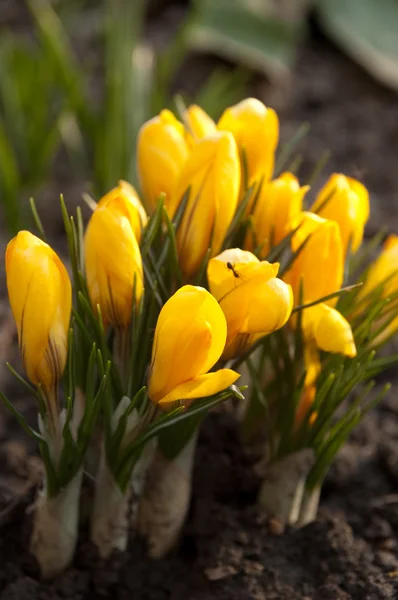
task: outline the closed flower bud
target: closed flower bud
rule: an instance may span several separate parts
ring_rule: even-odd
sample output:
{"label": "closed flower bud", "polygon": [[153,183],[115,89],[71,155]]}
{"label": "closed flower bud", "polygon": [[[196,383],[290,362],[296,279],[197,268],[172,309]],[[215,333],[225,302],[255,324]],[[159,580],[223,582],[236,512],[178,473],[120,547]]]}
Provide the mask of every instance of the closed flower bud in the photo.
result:
{"label": "closed flower bud", "polygon": [[218,361],[223,351],[227,334],[227,328],[224,314],[214,297],[203,288],[188,285],[179,289],[166,303],[160,312],[155,331],[151,363],[148,380],[148,395],[153,403],[166,406],[178,401],[183,401],[186,406],[193,399],[211,396],[227,388],[238,379],[239,374],[229,369],[223,369],[209,373],[208,372]]}
{"label": "closed flower bud", "polygon": [[[385,299],[398,293],[398,236],[394,235],[390,235],[386,240],[380,254],[370,267],[363,285],[358,296],[358,301],[362,301],[367,296],[375,292],[381,298]],[[381,328],[383,324],[383,319],[386,323],[386,326],[372,342],[374,346],[381,344],[398,330],[398,316],[391,321],[391,311],[374,323],[375,328]],[[392,308],[395,308],[398,300],[394,299]],[[361,305],[366,308],[366,302]],[[388,319],[391,322],[387,323]]]}
{"label": "closed flower bud", "polygon": [[351,252],[356,252],[362,241],[365,225],[369,217],[369,195],[367,189],[358,181],[341,174],[333,174],[328,180],[319,193],[311,209],[314,212],[325,218],[335,221],[339,226],[343,244],[344,252],[346,253],[351,242]]}
{"label": "closed flower bud", "polygon": [[67,271],[57,255],[48,245],[27,231],[22,231],[8,243],[6,254],[6,271],[9,300],[18,331],[19,348],[27,376],[36,385],[42,387],[46,395],[51,396],[55,395],[57,386],[65,367],[67,355],[67,343],[72,299],[71,284]]}
{"label": "closed flower bud", "polygon": [[104,196],[101,199],[98,204],[98,208],[106,207],[112,210],[118,210],[129,215],[129,219],[134,233],[138,242],[140,242],[142,230],[147,222],[147,216],[144,208],[134,187],[129,184],[128,182],[121,180],[118,186],[114,188]]}
{"label": "closed flower bud", "polygon": [[[300,224],[299,228],[293,236],[291,245],[293,252],[297,252],[305,241],[305,244],[294,261],[291,267],[283,279],[292,286],[296,304],[299,300],[301,285],[303,292],[303,301],[307,303],[317,300],[339,290],[343,282],[344,266],[344,260],[342,242],[338,225],[333,221],[327,220],[309,212],[303,212],[298,218],[292,221],[291,226],[293,230]],[[337,301],[333,299],[326,303],[332,305]]]}
{"label": "closed flower bud", "polygon": [[223,356],[225,360],[241,355],[258,339],[282,327],[290,317],[293,305],[293,295],[290,285],[285,284],[282,280],[277,278],[279,263],[272,264],[265,261],[261,262],[250,252],[237,249],[229,249],[209,261],[207,274],[210,290],[218,301],[226,317],[228,330],[226,344]]}
{"label": "closed flower bud", "polygon": [[191,148],[199,139],[213,134],[217,132],[217,127],[215,123],[207,113],[197,105],[191,105],[186,110],[184,116],[184,122],[187,124],[186,139]]}
{"label": "closed flower bud", "polygon": [[255,181],[259,182],[263,177],[266,182],[271,179],[274,169],[275,152],[279,138],[279,121],[276,112],[272,109],[266,107],[259,99],[249,98],[225,110],[218,123],[219,130],[230,131],[235,137],[240,153],[245,155],[247,167],[248,185],[251,186]]}
{"label": "closed flower bud", "polygon": [[177,241],[181,270],[185,276],[194,275],[201,265],[209,248],[213,256],[219,252],[230,224],[233,218],[237,206],[240,182],[240,168],[237,148],[234,138],[230,133],[222,132],[202,139],[194,147],[183,168],[177,184],[172,209],[172,213],[189,188],[189,196],[183,217],[177,233]]}
{"label": "closed flower bud", "polygon": [[351,328],[348,322],[339,311],[323,303],[321,303],[303,310],[303,320],[302,320],[304,339],[309,343],[314,342],[319,350],[328,352],[341,354],[345,356],[352,357],[356,356],[356,348]]}
{"label": "closed flower bud", "polygon": [[252,216],[252,230],[247,233],[245,245],[249,250],[253,250],[257,247],[261,247],[260,256],[265,257],[269,252],[272,246],[280,243],[290,230],[292,221],[298,217],[302,210],[303,199],[310,186],[300,186],[298,179],[291,173],[285,172],[277,178],[262,185]]}
{"label": "closed flower bud", "polygon": [[188,155],[188,147],[185,137],[184,127],[169,110],[165,109],[160,114],[144,124],[141,128],[138,137],[137,155],[139,179],[146,206],[149,212],[153,212],[156,208],[161,193],[165,193],[165,205],[172,219],[175,210],[170,210],[170,203],[174,186]]}
{"label": "closed flower bud", "polygon": [[130,209],[122,202],[113,202],[108,205],[98,207],[94,212],[88,224],[85,239],[85,262],[87,283],[91,302],[95,313],[99,305],[104,323],[123,328],[128,326],[131,321],[133,302],[139,302],[143,292],[143,274],[140,250],[134,231],[136,220],[132,219]]}

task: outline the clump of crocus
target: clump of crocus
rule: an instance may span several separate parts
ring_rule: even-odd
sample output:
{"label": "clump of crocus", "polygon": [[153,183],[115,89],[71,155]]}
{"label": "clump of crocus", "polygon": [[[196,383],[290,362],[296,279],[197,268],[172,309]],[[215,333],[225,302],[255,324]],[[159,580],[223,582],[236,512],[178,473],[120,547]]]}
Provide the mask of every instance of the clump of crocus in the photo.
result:
{"label": "clump of crocus", "polygon": [[[221,357],[227,336],[227,326],[224,314],[214,297],[203,288],[187,285],[178,290],[166,303],[160,312],[155,332],[150,369],[148,375],[148,394],[151,401],[164,411],[178,404],[188,406],[196,399],[213,396],[226,389],[238,379],[239,374],[229,369],[211,370]],[[147,541],[150,555],[156,557],[163,556],[174,544],[179,534],[188,510],[191,493],[192,467],[198,429],[200,422],[194,421],[190,429],[182,431],[171,431],[160,438],[159,448],[146,485],[140,507],[139,520],[139,531]]]}
{"label": "clump of crocus", "polygon": [[[55,480],[52,471],[61,477],[60,464],[65,446],[63,431],[66,416],[59,403],[59,384],[65,368],[68,349],[68,336],[72,297],[70,280],[64,265],[52,249],[44,242],[27,231],[21,231],[6,247],[6,266],[7,284],[10,303],[17,327],[20,353],[27,376],[36,387],[43,407],[40,411],[39,426],[43,443],[48,450],[48,459],[45,463],[46,469],[46,478],[35,507],[32,541],[32,549],[45,576],[52,576],[62,571],[71,561],[77,540],[78,508],[81,479],[81,468],[71,475],[63,487]],[[74,432],[79,424],[79,415],[75,412]]]}

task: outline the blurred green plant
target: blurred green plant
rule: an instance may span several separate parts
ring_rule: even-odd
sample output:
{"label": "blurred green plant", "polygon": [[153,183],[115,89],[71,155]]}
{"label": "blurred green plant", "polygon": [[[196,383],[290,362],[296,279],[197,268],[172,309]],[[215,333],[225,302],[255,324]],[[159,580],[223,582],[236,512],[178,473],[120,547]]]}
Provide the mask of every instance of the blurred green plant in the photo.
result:
{"label": "blurred green plant", "polygon": [[398,90],[398,38],[396,31],[398,20],[398,0],[282,0],[219,0],[215,3],[210,0],[197,0],[197,17],[193,27],[192,44],[196,48],[211,50],[222,56],[266,73],[271,79],[285,75],[294,62],[298,43],[305,33],[307,20],[312,10],[327,35],[351,57],[361,65],[374,77],[388,86]]}
{"label": "blurred green plant", "polygon": [[[62,143],[68,154],[74,173],[91,182],[93,195],[99,197],[123,178],[135,184],[136,136],[141,124],[172,102],[171,89],[177,72],[186,58],[193,23],[197,20],[196,10],[188,11],[176,34],[157,56],[151,44],[144,41],[143,29],[146,21],[146,1],[104,0],[95,7],[85,7],[81,1],[54,4],[49,0],[25,0],[35,23],[36,41],[32,41],[11,33],[0,42],[0,201],[4,211],[6,226],[12,234],[23,225],[25,217],[24,202],[27,192],[37,194],[38,189],[50,176],[54,156]],[[249,77],[247,69],[224,69],[213,70],[196,97],[185,99],[199,102],[212,116],[218,116],[225,104],[232,104],[243,96]],[[83,38],[89,38],[102,55],[100,61],[82,61],[74,45],[77,32]],[[90,31],[86,30],[84,23],[91,25]]]}

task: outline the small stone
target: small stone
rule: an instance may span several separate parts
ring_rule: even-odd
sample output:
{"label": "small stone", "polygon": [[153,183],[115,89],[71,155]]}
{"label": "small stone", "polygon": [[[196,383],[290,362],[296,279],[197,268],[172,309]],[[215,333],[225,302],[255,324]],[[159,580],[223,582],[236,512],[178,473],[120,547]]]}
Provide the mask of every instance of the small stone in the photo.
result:
{"label": "small stone", "polygon": [[221,566],[208,568],[204,570],[206,576],[209,581],[216,581],[221,580],[235,575],[239,572],[236,568],[231,565],[219,565]]}
{"label": "small stone", "polygon": [[281,520],[276,517],[273,517],[269,519],[268,523],[269,529],[271,534],[278,536],[279,536],[283,535],[285,528],[285,526]]}

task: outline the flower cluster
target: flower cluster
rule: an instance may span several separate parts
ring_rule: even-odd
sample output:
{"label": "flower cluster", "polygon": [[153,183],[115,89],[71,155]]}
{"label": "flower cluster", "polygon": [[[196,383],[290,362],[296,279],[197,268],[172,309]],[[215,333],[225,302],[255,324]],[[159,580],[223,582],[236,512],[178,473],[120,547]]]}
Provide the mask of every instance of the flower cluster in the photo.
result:
{"label": "flower cluster", "polygon": [[[235,396],[243,443],[253,445],[259,436],[273,475],[264,481],[258,500],[267,511],[290,523],[305,522],[314,517],[312,498],[341,444],[372,403],[352,399],[340,415],[335,412],[352,393],[393,361],[376,358],[376,351],[398,328],[397,237],[389,236],[379,257],[369,268],[367,245],[362,243],[369,212],[368,192],[360,182],[341,174],[332,174],[311,204],[309,185],[301,185],[296,175],[276,162],[279,133],[278,115],[253,97],[225,110],[217,124],[198,105],[185,109],[179,120],[167,109],[142,126],[137,139],[137,164],[140,192],[123,180],[96,204],[85,229],[80,209],[73,219],[62,205],[74,285],[63,263],[45,241],[23,230],[8,245],[6,255],[7,286],[25,372],[31,384],[19,377],[39,401],[39,431],[32,430],[18,413],[17,418],[39,442],[47,476],[36,509],[32,546],[44,574],[51,577],[71,562],[77,538],[79,495],[85,470],[96,480],[90,532],[101,556],[126,548],[129,529],[135,529],[146,539],[151,556],[162,556],[176,542],[189,506],[193,458],[199,426],[211,406]],[[2,394],[3,401],[16,413],[12,403]],[[240,374],[245,385],[236,387]]]}

